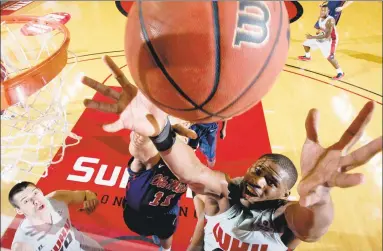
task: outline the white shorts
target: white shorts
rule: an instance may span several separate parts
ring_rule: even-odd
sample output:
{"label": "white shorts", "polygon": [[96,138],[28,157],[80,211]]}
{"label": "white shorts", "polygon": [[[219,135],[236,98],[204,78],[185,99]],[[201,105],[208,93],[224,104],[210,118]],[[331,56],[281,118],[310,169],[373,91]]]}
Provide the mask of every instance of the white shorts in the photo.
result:
{"label": "white shorts", "polygon": [[338,40],[329,40],[307,39],[303,44],[303,45],[311,48],[311,50],[315,50],[319,48],[321,50],[322,54],[325,58],[330,59],[334,58],[335,54],[335,52],[338,42]]}

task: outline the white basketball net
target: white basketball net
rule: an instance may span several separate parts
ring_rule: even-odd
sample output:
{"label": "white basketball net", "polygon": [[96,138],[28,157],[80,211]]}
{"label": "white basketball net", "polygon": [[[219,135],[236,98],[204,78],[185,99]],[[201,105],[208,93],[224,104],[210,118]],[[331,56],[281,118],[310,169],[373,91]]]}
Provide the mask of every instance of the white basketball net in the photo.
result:
{"label": "white basketball net", "polygon": [[[78,144],[81,138],[70,131],[71,127],[67,120],[66,107],[68,96],[64,85],[66,76],[78,62],[74,55],[71,60],[58,76],[41,89],[29,97],[23,95],[22,89],[17,90],[19,100],[22,100],[17,104],[9,107],[1,114],[1,170],[2,180],[14,180],[14,176],[21,171],[29,175],[44,177],[48,176],[48,167],[63,160],[66,148]],[[60,46],[64,38],[62,31],[53,29],[47,26],[41,27],[37,24],[30,27],[34,30],[43,29],[45,33],[34,36],[24,36],[19,29],[25,24],[17,24],[1,22],[1,48],[2,74],[7,80],[34,66],[54,53]]]}

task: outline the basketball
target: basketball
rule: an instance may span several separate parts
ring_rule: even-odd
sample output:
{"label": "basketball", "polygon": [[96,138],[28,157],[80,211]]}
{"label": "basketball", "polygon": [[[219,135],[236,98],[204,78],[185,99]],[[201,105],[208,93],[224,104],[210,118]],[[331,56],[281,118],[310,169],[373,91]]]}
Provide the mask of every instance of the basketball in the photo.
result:
{"label": "basketball", "polygon": [[125,52],[129,69],[135,84],[154,104],[169,114],[187,121],[202,123],[212,122],[227,119],[245,112],[259,102],[274,84],[286,61],[289,44],[289,20],[287,11],[283,2],[277,1],[260,2],[256,1],[207,2],[137,1],[130,10],[125,35]]}

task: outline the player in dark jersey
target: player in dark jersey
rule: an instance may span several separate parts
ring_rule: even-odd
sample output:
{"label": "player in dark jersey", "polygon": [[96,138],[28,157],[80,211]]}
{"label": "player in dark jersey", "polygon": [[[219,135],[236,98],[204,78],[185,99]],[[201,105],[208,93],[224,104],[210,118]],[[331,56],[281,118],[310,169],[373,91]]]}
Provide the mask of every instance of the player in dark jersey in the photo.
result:
{"label": "player in dark jersey", "polygon": [[[199,138],[189,140],[188,145],[192,147],[195,151],[198,147],[202,153],[203,153],[207,160],[207,167],[213,168],[215,164],[216,160],[216,154],[217,134],[219,126],[217,122],[213,122],[215,123],[195,124],[191,125],[190,129],[196,132]],[[222,122],[222,128],[220,132],[220,138],[223,139],[227,136],[226,135],[227,121],[226,120]]]}
{"label": "player in dark jersey", "polygon": [[[329,15],[333,17],[335,20],[335,25],[337,25],[340,19],[340,17],[342,13],[342,11],[353,3],[353,1],[324,1],[320,6],[321,8],[321,6],[326,4],[328,7],[329,11]],[[314,26],[314,27],[319,30],[319,25],[318,20]]]}
{"label": "player in dark jersey", "polygon": [[[143,137],[132,132],[129,148],[132,157],[128,164],[128,171],[130,175],[126,190],[126,194],[124,208],[124,220],[129,229],[142,236],[153,236],[155,243],[160,245],[162,251],[170,250],[172,241],[172,237],[176,229],[179,211],[179,206],[178,202],[187,189],[187,185],[180,182],[177,177],[173,174],[161,158],[158,152],[151,141],[147,137]],[[179,131],[180,135],[195,138],[197,136],[194,132],[179,125],[175,125],[174,128]],[[157,236],[160,242],[157,243]]]}

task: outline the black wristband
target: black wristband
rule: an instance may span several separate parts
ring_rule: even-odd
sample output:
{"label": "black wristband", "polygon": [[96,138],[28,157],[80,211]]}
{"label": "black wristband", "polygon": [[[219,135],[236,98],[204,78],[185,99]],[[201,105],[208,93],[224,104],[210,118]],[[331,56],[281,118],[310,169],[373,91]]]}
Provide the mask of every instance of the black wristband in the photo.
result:
{"label": "black wristband", "polygon": [[171,124],[169,119],[167,119],[167,122],[164,128],[159,135],[154,137],[150,137],[157,150],[161,152],[169,149],[174,145],[176,138],[176,134],[172,128]]}

